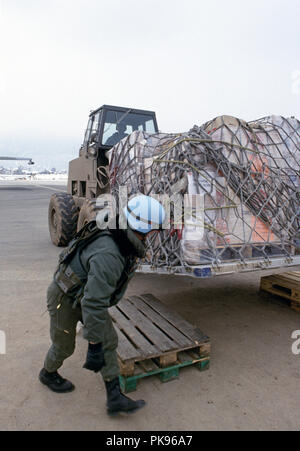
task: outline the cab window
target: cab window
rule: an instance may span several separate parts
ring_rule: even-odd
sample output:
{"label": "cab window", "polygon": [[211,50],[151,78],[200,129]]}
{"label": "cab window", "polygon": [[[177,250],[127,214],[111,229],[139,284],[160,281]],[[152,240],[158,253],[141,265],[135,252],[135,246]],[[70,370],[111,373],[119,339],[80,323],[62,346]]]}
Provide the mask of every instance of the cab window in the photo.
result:
{"label": "cab window", "polygon": [[84,140],[84,144],[89,144],[90,142],[91,136],[98,133],[99,128],[100,116],[100,112],[90,117],[86,131]]}
{"label": "cab window", "polygon": [[103,134],[102,141],[102,145],[111,146],[116,145],[119,141],[123,139],[129,135],[134,131],[143,131],[149,133],[155,133],[155,125],[153,117],[151,115],[143,114],[131,113],[129,109],[127,112],[107,111],[106,113]]}
{"label": "cab window", "polygon": [[92,118],[92,116],[89,120],[85,134],[84,141],[84,145],[88,143],[91,132],[93,122]]}

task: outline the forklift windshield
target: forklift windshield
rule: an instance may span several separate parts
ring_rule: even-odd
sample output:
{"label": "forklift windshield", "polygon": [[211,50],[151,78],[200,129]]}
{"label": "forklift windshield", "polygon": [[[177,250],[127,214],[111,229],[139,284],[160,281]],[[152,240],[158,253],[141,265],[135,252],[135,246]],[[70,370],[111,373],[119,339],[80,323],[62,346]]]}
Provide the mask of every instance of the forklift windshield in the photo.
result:
{"label": "forklift windshield", "polygon": [[104,125],[102,140],[102,145],[107,146],[113,146],[121,140],[129,135],[134,131],[143,131],[149,133],[153,133],[157,132],[153,116],[150,114],[145,114],[133,112],[130,110],[124,112],[108,110],[105,112]]}

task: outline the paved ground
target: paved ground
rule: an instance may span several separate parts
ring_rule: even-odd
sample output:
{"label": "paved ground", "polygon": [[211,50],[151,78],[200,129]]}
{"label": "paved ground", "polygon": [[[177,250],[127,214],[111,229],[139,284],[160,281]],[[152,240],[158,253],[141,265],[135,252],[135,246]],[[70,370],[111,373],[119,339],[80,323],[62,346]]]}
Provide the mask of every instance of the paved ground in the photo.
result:
{"label": "paved ground", "polygon": [[7,355],[0,355],[0,430],[172,430],[298,430],[300,421],[300,357],[291,353],[291,332],[300,329],[300,316],[278,301],[271,302],[258,293],[260,273],[222,277],[201,281],[185,278],[136,275],[129,288],[128,294],[151,292],[189,321],[197,325],[211,337],[213,346],[211,370],[201,374],[194,368],[183,369],[180,379],[164,384],[155,378],[144,380],[132,397],[141,397],[148,401],[147,407],[138,415],[113,419],[106,417],[104,385],[99,377],[82,369],[87,345],[79,335],[76,353],[66,362],[62,374],[72,380],[78,389],[69,395],[54,395],[38,382],[37,376],[49,345],[48,320],[45,304],[45,292],[52,276],[59,252],[50,242],[47,225],[48,200],[53,191],[66,188],[52,183],[0,182],[1,242],[0,257],[0,330],[5,331],[7,339]]}

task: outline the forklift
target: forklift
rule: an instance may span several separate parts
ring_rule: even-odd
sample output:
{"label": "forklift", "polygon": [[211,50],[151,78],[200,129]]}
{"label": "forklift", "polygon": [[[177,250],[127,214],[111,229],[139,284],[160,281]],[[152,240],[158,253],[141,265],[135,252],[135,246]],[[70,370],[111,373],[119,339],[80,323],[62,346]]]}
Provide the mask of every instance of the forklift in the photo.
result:
{"label": "forklift", "polygon": [[90,113],[89,119],[82,146],[79,151],[79,157],[69,162],[68,186],[67,193],[55,193],[50,200],[48,217],[50,234],[53,244],[59,247],[67,246],[81,228],[96,217],[98,212],[97,197],[110,192],[109,179],[109,164],[107,153],[112,148],[135,131],[150,133],[158,133],[158,127],[155,112],[143,110],[105,105],[103,106]]}

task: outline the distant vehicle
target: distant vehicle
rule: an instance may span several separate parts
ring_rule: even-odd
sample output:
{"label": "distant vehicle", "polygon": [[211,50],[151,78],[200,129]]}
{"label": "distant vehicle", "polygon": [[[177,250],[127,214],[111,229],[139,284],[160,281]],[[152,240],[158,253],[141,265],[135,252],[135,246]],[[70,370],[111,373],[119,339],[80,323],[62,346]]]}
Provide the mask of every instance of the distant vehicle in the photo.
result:
{"label": "distant vehicle", "polygon": [[0,156],[0,160],[5,161],[10,161],[8,160],[17,161],[28,161],[28,165],[33,165],[35,164],[31,158],[15,157],[8,157]]}
{"label": "distant vehicle", "polygon": [[158,128],[155,112],[105,105],[91,112],[83,143],[79,152],[79,157],[69,163],[68,193],[56,193],[51,198],[49,208],[49,228],[52,241],[56,246],[66,246],[80,229],[87,223],[95,217],[97,213],[96,200],[99,195],[109,192],[109,186],[107,175],[108,160],[105,153],[125,137],[138,130],[150,133],[158,133]]}

